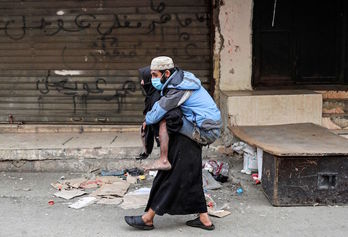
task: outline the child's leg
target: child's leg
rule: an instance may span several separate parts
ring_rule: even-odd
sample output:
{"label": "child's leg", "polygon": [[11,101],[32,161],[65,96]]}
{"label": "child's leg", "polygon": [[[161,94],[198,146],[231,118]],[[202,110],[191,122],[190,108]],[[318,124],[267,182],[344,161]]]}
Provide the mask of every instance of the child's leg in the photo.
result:
{"label": "child's leg", "polygon": [[166,121],[164,118],[160,123],[159,130],[160,150],[160,158],[153,163],[153,164],[146,168],[146,170],[169,170],[171,169],[171,165],[168,160],[168,153],[169,137],[167,129]]}

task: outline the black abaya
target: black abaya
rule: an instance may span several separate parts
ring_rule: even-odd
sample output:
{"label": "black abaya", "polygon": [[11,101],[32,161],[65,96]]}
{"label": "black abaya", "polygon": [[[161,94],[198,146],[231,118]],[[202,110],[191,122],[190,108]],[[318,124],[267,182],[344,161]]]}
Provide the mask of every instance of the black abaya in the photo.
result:
{"label": "black abaya", "polygon": [[174,215],[183,215],[188,214],[203,213],[207,212],[206,202],[205,200],[202,183],[202,147],[192,140],[178,133],[170,135],[168,158],[172,166],[171,171],[158,171],[158,172],[154,180],[147,206],[145,210],[146,212],[150,208],[154,210],[157,215],[169,214]]}

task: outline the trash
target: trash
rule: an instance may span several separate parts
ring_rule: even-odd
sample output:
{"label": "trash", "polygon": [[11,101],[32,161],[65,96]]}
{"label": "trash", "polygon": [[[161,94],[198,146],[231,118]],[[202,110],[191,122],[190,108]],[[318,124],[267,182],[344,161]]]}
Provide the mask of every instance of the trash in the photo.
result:
{"label": "trash", "polygon": [[103,185],[103,181],[99,179],[94,179],[96,180],[88,180],[80,184],[80,187],[84,189],[98,188],[99,187],[102,185]]}
{"label": "trash", "polygon": [[126,181],[131,184],[133,184],[137,183],[138,179],[139,178],[129,175],[127,175]]}
{"label": "trash", "polygon": [[102,177],[97,177],[96,179],[100,180],[102,183],[106,184],[110,184],[116,182],[120,182],[124,181],[119,177],[113,176],[106,176]]}
{"label": "trash", "polygon": [[261,183],[261,181],[260,181],[257,173],[251,175],[254,181],[254,182],[256,185]]}
{"label": "trash", "polygon": [[76,202],[68,206],[71,208],[75,209],[79,209],[90,205],[96,202],[98,200],[94,197],[85,197],[81,198]]}
{"label": "trash", "polygon": [[134,167],[136,168],[126,169],[125,172],[132,176],[137,176],[142,175],[144,174],[144,170],[138,169],[140,168]]}
{"label": "trash", "polygon": [[51,206],[55,204],[53,200],[49,200],[48,202],[48,206],[49,205]]}
{"label": "trash", "polygon": [[155,177],[156,176],[158,171],[157,170],[155,171],[149,171],[149,175],[153,177]]}
{"label": "trash", "polygon": [[124,170],[116,170],[112,171],[102,170],[101,172],[101,176],[122,176],[126,173],[125,172]]}
{"label": "trash", "polygon": [[205,194],[205,196],[208,212],[209,215],[221,218],[226,216],[230,214],[232,213],[230,212],[225,210],[219,209],[217,209],[217,206],[215,202],[209,194]]}
{"label": "trash", "polygon": [[60,179],[60,180],[64,180],[65,178],[65,176],[61,176]]}
{"label": "trash", "polygon": [[151,188],[143,187],[145,188],[141,188],[128,193],[130,195],[149,195],[151,190]]}
{"label": "trash", "polygon": [[146,178],[146,176],[145,175],[142,175],[138,176],[138,179],[141,180],[145,180]]}
{"label": "trash", "polygon": [[113,205],[118,205],[124,200],[121,198],[114,197],[110,198],[103,198],[98,201],[97,204]]}
{"label": "trash", "polygon": [[238,188],[236,191],[239,196],[241,196],[243,193],[243,189],[242,188]]}
{"label": "trash", "polygon": [[203,184],[203,188],[207,190],[211,190],[218,189],[222,187],[220,183],[218,183],[208,171],[208,170],[203,169],[202,172]]}
{"label": "trash", "polygon": [[80,186],[82,183],[87,181],[87,179],[83,178],[75,178],[77,179],[72,179],[63,181],[62,185],[63,184],[64,184],[70,187],[75,188],[80,188]]}
{"label": "trash", "polygon": [[225,182],[228,180],[229,172],[229,167],[228,163],[224,162],[217,161],[213,160],[208,160],[210,161],[205,162],[202,168],[208,171],[212,174],[214,179],[220,182]]}
{"label": "trash", "polygon": [[121,182],[117,182],[110,184],[105,184],[101,187],[92,193],[91,192],[91,196],[95,196],[93,197],[100,196],[114,196],[123,197],[127,191],[130,185],[130,184],[124,181],[119,181]]}
{"label": "trash", "polygon": [[85,192],[77,189],[74,189],[70,190],[63,190],[58,192],[54,194],[54,196],[59,197],[64,199],[69,200],[75,197],[81,196],[87,193]]}
{"label": "trash", "polygon": [[213,210],[209,208],[208,209],[208,213],[209,215],[217,217],[222,218],[226,216],[231,214],[232,213],[226,210]]}
{"label": "trash", "polygon": [[243,149],[244,149],[246,144],[243,142],[237,142],[233,144],[232,143],[232,147],[231,145],[232,150],[239,154],[242,154],[243,153]]}
{"label": "trash", "polygon": [[243,158],[244,159],[243,164],[243,168],[241,171],[241,172],[246,174],[250,174],[255,171],[257,171],[258,167],[257,164],[256,149],[251,146],[250,146],[247,144],[245,144],[245,148],[242,150],[244,151]]}
{"label": "trash", "polygon": [[120,206],[121,208],[126,209],[135,209],[145,207],[147,203],[151,189],[149,188],[142,188],[137,190],[136,190],[125,195],[123,199],[123,203]]}

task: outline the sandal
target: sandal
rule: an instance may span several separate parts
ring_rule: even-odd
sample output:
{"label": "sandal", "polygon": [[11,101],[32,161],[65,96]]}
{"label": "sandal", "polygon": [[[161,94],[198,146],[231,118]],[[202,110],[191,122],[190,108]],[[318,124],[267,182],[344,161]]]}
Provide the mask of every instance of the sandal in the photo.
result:
{"label": "sandal", "polygon": [[142,230],[150,230],[154,229],[154,225],[146,225],[142,218],[142,216],[125,216],[125,220],[127,224],[135,228]]}
{"label": "sandal", "polygon": [[214,224],[212,224],[209,226],[204,225],[200,220],[199,216],[198,218],[186,222],[186,225],[193,227],[202,228],[200,229],[209,230],[214,230],[215,228]]}
{"label": "sandal", "polygon": [[138,157],[136,157],[136,160],[143,160],[148,158],[149,154],[148,154],[145,152],[141,153],[140,153]]}

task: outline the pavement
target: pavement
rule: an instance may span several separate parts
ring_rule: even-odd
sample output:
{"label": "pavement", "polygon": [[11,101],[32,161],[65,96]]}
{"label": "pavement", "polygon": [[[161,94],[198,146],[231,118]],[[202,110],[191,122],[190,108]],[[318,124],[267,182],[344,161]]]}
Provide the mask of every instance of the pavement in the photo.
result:
{"label": "pavement", "polygon": [[[179,216],[166,215],[155,218],[155,229],[150,231],[139,231],[128,226],[123,219],[125,215],[138,215],[143,213],[143,209],[125,210],[117,206],[107,206],[94,204],[79,210],[75,210],[68,207],[69,201],[52,196],[55,191],[50,185],[64,175],[66,179],[88,175],[88,173],[56,172],[0,172],[0,237],[7,237],[27,236],[38,237],[42,236],[46,237],[55,236],[59,237],[94,236],[101,236],[105,237],[114,236],[169,236],[251,236],[317,236],[341,237],[348,236],[348,206],[317,206],[295,207],[274,207],[270,205],[263,193],[260,185],[254,185],[250,177],[239,172],[242,167],[242,158],[235,156],[216,155],[216,159],[230,162],[230,178],[220,190],[209,191],[213,198],[218,204],[233,213],[225,218],[211,218],[216,227],[214,231],[210,232],[186,226],[185,221],[195,218],[195,215]],[[240,184],[244,191],[241,196],[236,194],[236,188]],[[149,179],[142,185],[146,186],[151,185],[151,180]],[[55,200],[54,206],[47,205],[49,200]]]}

